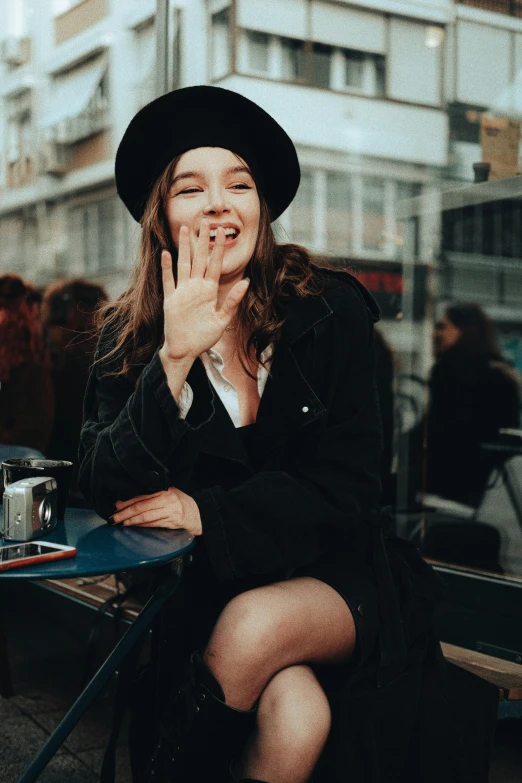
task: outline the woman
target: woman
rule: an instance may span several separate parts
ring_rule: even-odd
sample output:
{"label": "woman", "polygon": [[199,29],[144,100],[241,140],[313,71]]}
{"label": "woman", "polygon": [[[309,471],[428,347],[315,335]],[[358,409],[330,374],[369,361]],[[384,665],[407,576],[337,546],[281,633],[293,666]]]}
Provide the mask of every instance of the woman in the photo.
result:
{"label": "woman", "polygon": [[53,423],[54,411],[54,394],[37,311],[39,296],[35,288],[17,275],[7,274],[0,277],[0,444],[23,446],[45,452]]}
{"label": "woman", "polygon": [[[374,375],[373,323],[378,319],[377,305],[351,275],[315,269],[303,247],[276,244],[269,224],[289,205],[299,185],[299,167],[292,141],[271,117],[243,96],[215,87],[192,87],[163,96],[139,111],[124,135],[115,161],[119,196],[143,227],[140,262],[130,289],[105,311],[105,322],[86,398],[86,418],[82,434],[80,486],[101,515],[125,526],[185,528],[196,536],[196,552],[183,580],[183,611],[172,620],[192,655],[187,677],[179,686],[162,729],[171,750],[170,775],[173,780],[228,780],[229,761],[236,756],[230,779],[287,783],[315,780],[391,780],[391,774],[407,775],[406,755],[418,709],[422,660],[431,641],[427,614],[438,586],[431,572],[408,546],[382,533],[387,521],[378,513],[380,430]],[[152,717],[147,715],[141,730],[133,733],[136,778],[146,780],[138,755]],[[349,714],[343,707],[359,682],[359,693],[379,694],[372,704],[364,697]],[[399,674],[412,678],[398,706],[393,688]],[[374,728],[389,713],[386,731]],[[161,681],[166,692],[173,665]],[[395,732],[405,728],[399,744]]]}
{"label": "woman", "polygon": [[494,453],[485,451],[482,444],[495,441],[501,428],[517,428],[520,423],[520,381],[515,371],[502,357],[495,337],[493,324],[477,304],[462,303],[449,306],[435,328],[433,338],[436,361],[430,377],[430,404],[428,416],[428,432],[427,487],[429,492],[473,506],[478,506],[485,491],[488,479],[497,463]]}

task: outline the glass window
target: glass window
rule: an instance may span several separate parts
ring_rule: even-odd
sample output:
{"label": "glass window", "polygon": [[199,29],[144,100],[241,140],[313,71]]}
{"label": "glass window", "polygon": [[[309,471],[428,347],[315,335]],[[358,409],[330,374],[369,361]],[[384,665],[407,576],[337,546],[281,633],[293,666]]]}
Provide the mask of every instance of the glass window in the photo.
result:
{"label": "glass window", "polygon": [[353,210],[352,179],[349,174],[334,172],[327,172],[327,247],[329,251],[345,254],[352,249],[353,239]]}
{"label": "glass window", "polygon": [[373,57],[373,61],[375,72],[375,96],[382,97],[386,94],[386,80],[385,57],[383,56],[377,55]]}
{"label": "glass window", "polygon": [[385,180],[377,178],[368,178],[363,181],[363,246],[365,250],[377,250],[382,251],[384,246],[385,234]]}
{"label": "glass window", "polygon": [[14,162],[30,156],[32,151],[32,137],[33,129],[31,103],[31,92],[26,90],[10,98],[6,102],[7,128],[7,156],[8,162]]}
{"label": "glass window", "polygon": [[69,236],[69,248],[73,267],[88,274],[104,271],[114,270],[118,267],[116,238],[117,230],[118,211],[115,198],[111,198],[71,208],[69,212],[68,230]]}
{"label": "glass window", "polygon": [[212,69],[213,78],[220,78],[228,74],[231,69],[231,53],[230,30],[230,14],[228,7],[211,16],[211,37]]}
{"label": "glass window", "polygon": [[118,265],[115,263],[116,241],[116,203],[115,199],[110,199],[99,202],[98,207],[99,254],[99,270],[109,270]]}
{"label": "glass window", "polygon": [[362,52],[350,51],[344,51],[345,65],[345,83],[347,87],[362,89],[364,85],[364,68],[365,56]]}
{"label": "glass window", "polygon": [[245,33],[247,44],[247,66],[249,70],[264,73],[268,73],[270,69],[269,55],[270,41],[271,36],[262,32],[247,30]]}
{"label": "glass window", "polygon": [[321,44],[313,44],[311,56],[311,79],[314,86],[325,88],[329,88],[331,84],[331,71],[332,47]]}
{"label": "glass window", "polygon": [[281,38],[282,58],[282,79],[289,81],[303,81],[305,77],[305,69],[304,42],[300,40]]}
{"label": "glass window", "polygon": [[462,264],[454,266],[451,273],[451,298],[461,300],[486,301],[490,300],[492,295],[496,300],[498,287],[498,273],[493,263],[490,267],[477,267]]}
{"label": "glass window", "polygon": [[[421,195],[422,189],[420,183],[413,183],[400,181],[396,183],[395,196],[394,215],[396,216],[397,205],[406,200],[412,199]],[[405,254],[405,233],[406,221],[400,219],[396,219],[395,236],[394,240],[396,257],[400,259],[404,258]],[[411,222],[411,228],[414,233],[412,240],[415,252],[418,253],[418,221]]]}
{"label": "glass window", "polygon": [[300,244],[309,245],[314,244],[314,234],[313,230],[314,222],[314,181],[313,172],[304,170],[301,176],[300,186],[291,208],[291,225],[292,241]]}

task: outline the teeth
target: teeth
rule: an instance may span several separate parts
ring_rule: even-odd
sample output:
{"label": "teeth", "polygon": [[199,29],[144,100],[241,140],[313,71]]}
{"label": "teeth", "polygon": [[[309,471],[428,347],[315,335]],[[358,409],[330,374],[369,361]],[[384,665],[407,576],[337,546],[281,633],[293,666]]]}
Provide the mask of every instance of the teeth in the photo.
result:
{"label": "teeth", "polygon": [[[236,236],[238,232],[235,228],[225,228],[225,235],[228,236]],[[217,229],[210,229],[210,237],[211,239],[215,239],[217,235]]]}

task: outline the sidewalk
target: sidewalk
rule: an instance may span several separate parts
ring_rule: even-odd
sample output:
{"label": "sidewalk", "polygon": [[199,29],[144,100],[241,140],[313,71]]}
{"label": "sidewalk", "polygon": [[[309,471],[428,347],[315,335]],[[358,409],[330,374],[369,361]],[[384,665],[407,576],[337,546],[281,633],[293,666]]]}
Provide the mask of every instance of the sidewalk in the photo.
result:
{"label": "sidewalk", "polygon": [[[10,589],[9,595],[15,594],[13,607],[8,619],[9,625],[10,658],[16,695],[10,699],[0,699],[0,783],[14,783],[59,722],[78,694],[85,658],[85,632],[58,617],[50,618],[45,615],[45,592],[33,590],[31,594],[42,593],[36,607],[28,597]],[[111,722],[112,704],[108,691],[102,693],[70,735],[62,750],[58,753],[38,779],[43,783],[96,783]],[[117,783],[132,783],[125,744],[126,732],[122,731],[117,759]],[[83,612],[81,616],[84,626],[94,618],[94,612]]]}
{"label": "sidewalk", "polygon": [[[33,589],[31,593],[19,595],[17,590],[9,589],[11,603],[9,614],[10,658],[12,665],[16,696],[8,700],[0,699],[0,783],[14,783],[73,701],[79,689],[79,680],[84,667],[85,637],[95,613],[77,609],[80,626],[63,613],[54,611],[56,606],[67,608],[69,614],[75,607],[48,601],[49,597],[42,591]],[[110,694],[104,691],[70,736],[64,747],[38,779],[43,783],[96,783],[110,726],[112,705]],[[499,721],[497,725],[497,738],[490,783],[522,783],[522,720]],[[123,729],[117,759],[117,783],[132,783],[126,747],[126,733]],[[53,613],[50,618],[47,613],[50,608]],[[4,592],[0,600],[7,599]]]}

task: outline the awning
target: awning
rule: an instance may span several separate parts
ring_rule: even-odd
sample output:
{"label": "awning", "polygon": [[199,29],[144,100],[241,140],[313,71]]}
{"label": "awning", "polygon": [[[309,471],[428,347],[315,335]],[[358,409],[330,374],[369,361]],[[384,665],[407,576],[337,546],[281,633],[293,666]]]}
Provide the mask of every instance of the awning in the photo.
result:
{"label": "awning", "polygon": [[51,93],[47,108],[44,114],[43,123],[44,128],[54,126],[66,120],[75,118],[82,114],[87,108],[107,69],[107,59],[102,56],[83,65],[75,68],[63,75],[54,78],[51,85]]}

